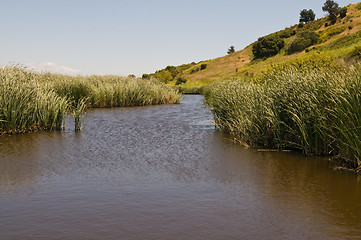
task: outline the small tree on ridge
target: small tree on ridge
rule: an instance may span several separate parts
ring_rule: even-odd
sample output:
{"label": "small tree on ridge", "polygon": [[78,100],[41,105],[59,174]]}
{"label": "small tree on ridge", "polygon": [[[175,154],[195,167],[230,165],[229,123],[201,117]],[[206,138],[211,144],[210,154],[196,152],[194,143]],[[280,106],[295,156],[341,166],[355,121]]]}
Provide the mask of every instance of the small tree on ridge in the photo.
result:
{"label": "small tree on ridge", "polygon": [[230,54],[235,52],[234,46],[230,46],[230,47],[227,52],[227,54]]}
{"label": "small tree on ridge", "polygon": [[306,10],[308,9],[303,9],[300,13],[300,17],[299,21],[300,23],[302,22],[307,23],[312,21],[315,20],[315,14],[312,9]]}

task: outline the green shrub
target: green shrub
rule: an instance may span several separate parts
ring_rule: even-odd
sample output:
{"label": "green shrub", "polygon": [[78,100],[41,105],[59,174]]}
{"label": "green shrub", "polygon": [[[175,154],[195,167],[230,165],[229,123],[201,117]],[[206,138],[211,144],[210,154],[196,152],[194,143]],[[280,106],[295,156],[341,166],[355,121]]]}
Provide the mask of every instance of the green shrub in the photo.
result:
{"label": "green shrub", "polygon": [[361,2],[357,4],[356,7],[357,10],[361,10]]}
{"label": "green shrub", "polygon": [[346,17],[347,13],[347,7],[342,7],[344,8],[339,9],[339,16],[341,19]]}
{"label": "green shrub", "polygon": [[182,84],[188,82],[186,81],[188,80],[183,77],[178,77],[175,84],[178,85]]}
{"label": "green shrub", "polygon": [[161,71],[157,71],[154,75],[155,78],[164,83],[167,83],[173,80],[173,76],[172,76],[171,72],[170,72],[167,70],[159,70]]}
{"label": "green shrub", "polygon": [[198,66],[196,66],[192,68],[191,67],[190,74],[193,74],[200,71],[200,67]]}
{"label": "green shrub", "polygon": [[294,30],[286,30],[284,31],[280,34],[281,39],[282,38],[288,38],[292,36],[296,35],[296,31]]}
{"label": "green shrub", "polygon": [[319,35],[313,32],[307,31],[306,31],[298,33],[295,38],[286,46],[286,50],[288,54],[293,54],[291,53],[299,52],[304,50],[308,47],[316,43],[318,39]]}
{"label": "green shrub", "polygon": [[253,45],[253,47],[252,51],[255,58],[265,58],[273,56],[280,52],[280,50],[284,47],[285,43],[283,39],[276,35],[272,35],[274,36],[268,36],[259,38],[257,42]]}
{"label": "green shrub", "polygon": [[207,68],[207,64],[201,64],[200,69],[201,70],[203,70]]}

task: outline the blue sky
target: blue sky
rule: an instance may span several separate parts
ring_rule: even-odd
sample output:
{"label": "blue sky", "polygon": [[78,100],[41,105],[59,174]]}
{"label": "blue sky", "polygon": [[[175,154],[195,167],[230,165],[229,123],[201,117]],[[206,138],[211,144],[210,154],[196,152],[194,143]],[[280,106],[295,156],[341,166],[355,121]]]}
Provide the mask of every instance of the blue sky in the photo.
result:
{"label": "blue sky", "polygon": [[[170,65],[177,65],[225,56],[228,48],[233,44],[238,51],[263,36],[298,23],[300,11],[305,8],[314,10],[317,19],[326,16],[322,9],[325,0],[273,0],[244,1],[239,0],[94,0],[1,0],[0,26],[1,30],[0,47],[0,65],[21,64],[36,69],[73,74],[112,74],[121,75],[150,73]],[[359,2],[356,0],[335,0],[342,6]]]}

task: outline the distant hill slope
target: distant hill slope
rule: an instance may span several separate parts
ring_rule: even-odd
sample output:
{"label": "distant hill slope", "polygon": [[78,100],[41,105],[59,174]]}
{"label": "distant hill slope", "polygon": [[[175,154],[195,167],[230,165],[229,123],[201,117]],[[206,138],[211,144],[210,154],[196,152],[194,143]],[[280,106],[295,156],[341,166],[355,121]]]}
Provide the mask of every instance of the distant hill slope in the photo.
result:
{"label": "distant hill slope", "polygon": [[[225,56],[196,63],[185,64],[180,66],[169,66],[152,74],[143,74],[144,78],[151,77],[155,77],[170,84],[179,85],[188,87],[201,86],[216,81],[224,80],[236,77],[241,78],[249,76],[255,76],[275,65],[283,63],[289,63],[302,60],[328,58],[338,62],[351,62],[361,57],[361,3],[347,5],[347,15],[343,19],[339,18],[335,24],[331,25],[328,16],[308,23],[301,26],[298,24],[277,32],[267,35],[266,37],[276,36],[284,40],[285,46],[277,55],[267,58],[259,59],[255,59],[252,50],[253,46],[257,41],[248,46],[244,49]],[[317,42],[302,51],[290,54],[288,50],[290,46],[302,32],[313,32],[319,35]]]}

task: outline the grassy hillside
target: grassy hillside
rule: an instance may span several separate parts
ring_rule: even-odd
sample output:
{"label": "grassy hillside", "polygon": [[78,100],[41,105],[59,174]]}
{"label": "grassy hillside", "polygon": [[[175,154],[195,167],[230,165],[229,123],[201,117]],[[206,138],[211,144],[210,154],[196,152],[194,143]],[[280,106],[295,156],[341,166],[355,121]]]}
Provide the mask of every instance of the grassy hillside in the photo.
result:
{"label": "grassy hillside", "polygon": [[[234,78],[255,77],[275,66],[275,65],[301,62],[305,63],[311,60],[323,61],[326,58],[328,63],[330,60],[338,64],[353,62],[361,56],[361,3],[346,6],[347,10],[347,15],[343,18],[338,18],[336,23],[331,25],[327,16],[323,18],[310,22],[301,26],[298,24],[272,34],[265,37],[270,37],[274,36],[280,38],[284,41],[285,45],[277,55],[268,58],[256,59],[252,52],[253,46],[257,41],[248,46],[242,50],[225,56],[197,63],[185,64],[177,67],[169,66],[165,69],[160,70],[153,74],[148,75],[144,75],[144,77],[154,76],[160,80],[168,83],[172,85],[178,85],[186,87],[198,87],[208,84],[212,82]],[[289,53],[290,46],[305,32],[318,34],[317,41],[304,50],[299,52]]]}

